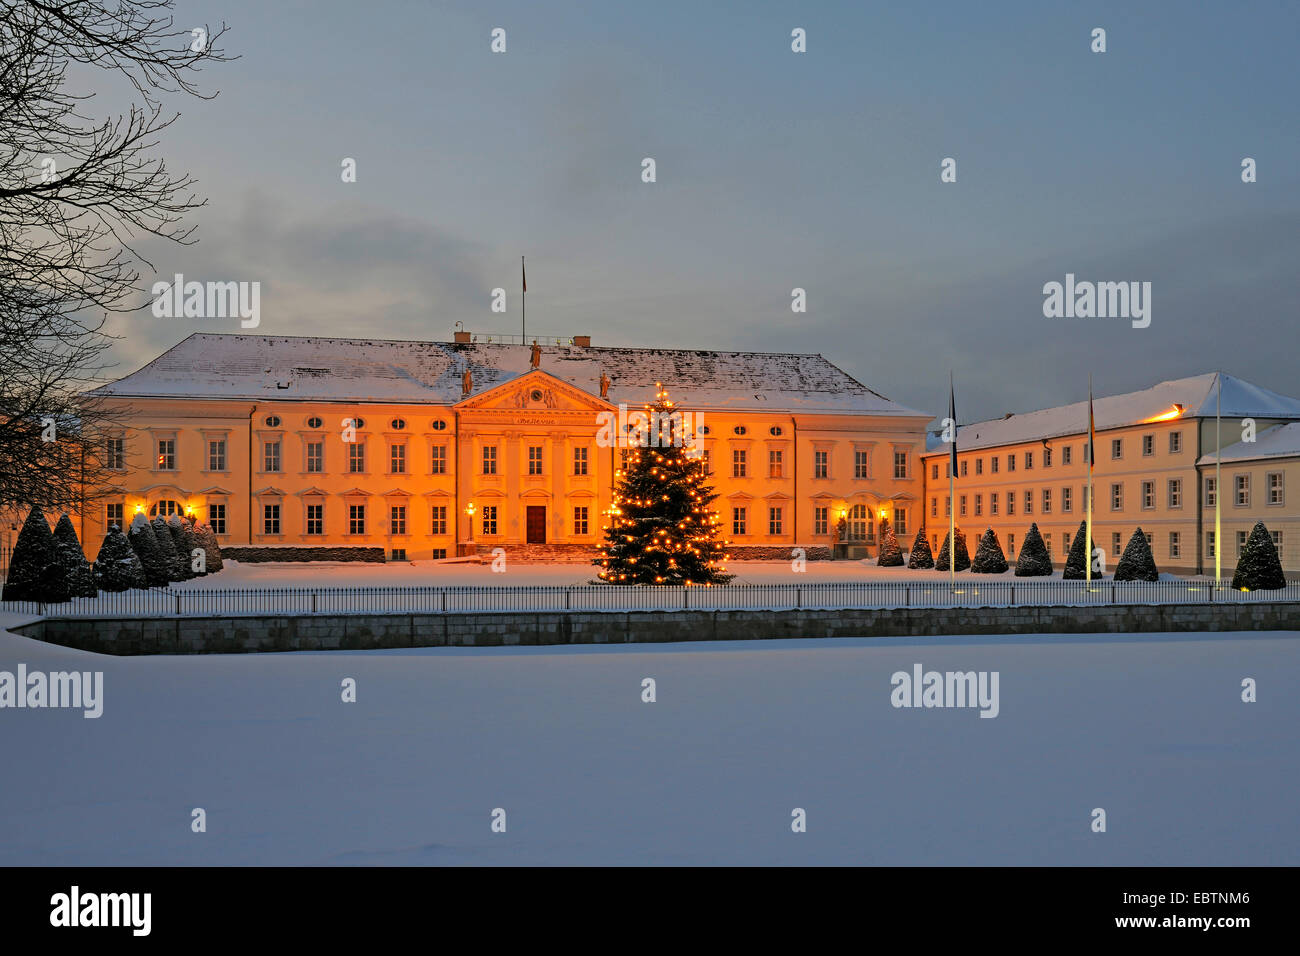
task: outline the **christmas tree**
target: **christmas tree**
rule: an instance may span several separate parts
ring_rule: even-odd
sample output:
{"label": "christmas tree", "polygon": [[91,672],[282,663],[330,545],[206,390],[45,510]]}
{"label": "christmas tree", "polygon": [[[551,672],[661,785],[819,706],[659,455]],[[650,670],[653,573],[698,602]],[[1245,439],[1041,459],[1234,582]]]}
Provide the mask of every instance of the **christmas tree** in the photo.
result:
{"label": "christmas tree", "polygon": [[904,565],[902,553],[892,526],[887,520],[882,519],[880,523],[880,547],[877,564],[881,567],[900,567]]}
{"label": "christmas tree", "polygon": [[999,541],[994,531],[989,527],[982,536],[977,546],[976,554],[971,565],[971,571],[975,573],[1004,573],[1009,567]]}
{"label": "christmas tree", "polygon": [[1273,590],[1286,588],[1285,576],[1271,535],[1262,522],[1257,522],[1252,530],[1242,551],[1232,581],[1232,588],[1252,590]]}
{"label": "christmas tree", "polygon": [[12,554],[2,597],[3,601],[32,601],[54,603],[67,599],[66,584],[61,582],[58,570],[56,546],[48,523],[41,509],[33,505],[20,531]]}
{"label": "christmas tree", "polygon": [[907,567],[911,569],[930,569],[934,567],[934,560],[930,544],[926,536],[926,530],[923,524],[918,530],[910,552]]}
{"label": "christmas tree", "polygon": [[[1071,580],[1086,580],[1088,564],[1092,559],[1092,552],[1096,550],[1095,540],[1085,557],[1085,547],[1087,520],[1081,522],[1070,549],[1063,571],[1062,579]],[[1094,578],[1101,577],[1097,573]]]}
{"label": "christmas tree", "polygon": [[1023,542],[1015,569],[1015,577],[1043,576],[1050,576],[1053,572],[1053,562],[1035,522],[1031,526]]}
{"label": "christmas tree", "polygon": [[652,426],[635,432],[638,447],[627,449],[624,467],[616,473],[616,486],[600,556],[592,562],[603,568],[597,575],[602,582],[616,584],[721,585],[731,580],[724,567],[726,541],[719,540],[719,517],[710,506],[717,496],[708,484],[702,458],[691,457],[681,420],[665,388],[659,387],[654,404],[644,406]]}
{"label": "christmas tree", "polygon": [[57,523],[53,533],[54,545],[61,576],[66,583],[69,597],[96,597],[99,589],[95,584],[91,565],[85,556],[68,513],[64,512]]}
{"label": "christmas tree", "polygon": [[1148,542],[1145,535],[1139,527],[1130,539],[1115,569],[1113,577],[1115,581],[1141,580],[1146,581],[1159,581],[1159,574]]}
{"label": "christmas tree", "polygon": [[113,525],[106,534],[94,564],[94,571],[96,582],[101,590],[107,592],[119,592],[134,588],[146,588],[146,578],[143,564],[118,525]]}
{"label": "christmas tree", "polygon": [[[955,571],[963,571],[971,568],[971,559],[968,551],[965,533],[958,527],[956,533],[956,550]],[[945,535],[944,542],[935,561],[935,569],[942,571],[949,571],[950,535]]]}

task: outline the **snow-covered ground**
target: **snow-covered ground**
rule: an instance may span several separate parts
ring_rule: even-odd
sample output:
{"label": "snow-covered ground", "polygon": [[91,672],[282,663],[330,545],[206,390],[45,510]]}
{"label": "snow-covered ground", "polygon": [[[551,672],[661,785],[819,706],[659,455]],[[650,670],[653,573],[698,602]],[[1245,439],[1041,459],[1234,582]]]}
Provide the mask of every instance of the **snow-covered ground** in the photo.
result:
{"label": "snow-covered ground", "polygon": [[[1300,864],[1300,824],[1295,810],[1300,758],[1300,634],[1249,634],[901,639],[602,647],[511,648],[233,656],[110,658],[0,634],[0,669],[102,670],[105,683],[103,717],[85,720],[78,710],[0,710],[0,740],[8,770],[0,790],[0,864]],[[974,709],[894,709],[890,676],[920,663],[928,670],[998,670],[1000,714],[983,720]],[[1244,677],[1259,681],[1258,704],[1240,701]],[[791,810],[807,810],[807,833],[791,833]],[[340,682],[356,678],[358,702],[341,702]],[[189,829],[194,807],[207,810],[207,833]],[[1091,833],[1091,812],[1106,809],[1108,832]],[[507,833],[490,832],[493,808],[506,810]],[[657,702],[640,700],[645,677],[657,680]]]}

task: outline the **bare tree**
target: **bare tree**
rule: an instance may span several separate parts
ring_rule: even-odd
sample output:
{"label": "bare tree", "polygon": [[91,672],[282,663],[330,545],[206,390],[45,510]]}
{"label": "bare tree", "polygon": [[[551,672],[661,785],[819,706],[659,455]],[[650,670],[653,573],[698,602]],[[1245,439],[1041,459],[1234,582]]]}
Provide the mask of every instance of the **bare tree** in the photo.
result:
{"label": "bare tree", "polygon": [[[0,510],[22,504],[73,509],[107,482],[104,436],[110,424],[103,409],[83,393],[103,376],[111,337],[104,332],[107,316],[146,307],[139,269],[154,270],[132,244],[151,236],[184,244],[195,241],[185,216],[206,203],[194,195],[192,178],[172,173],[158,152],[160,134],[180,116],[163,108],[170,97],[209,97],[194,85],[204,61],[226,61],[216,44],[227,28],[179,29],[170,14],[173,0],[0,0]],[[69,71],[80,77],[99,76],[122,85],[133,101],[125,115],[95,117],[90,110],[95,93],[71,89]]]}

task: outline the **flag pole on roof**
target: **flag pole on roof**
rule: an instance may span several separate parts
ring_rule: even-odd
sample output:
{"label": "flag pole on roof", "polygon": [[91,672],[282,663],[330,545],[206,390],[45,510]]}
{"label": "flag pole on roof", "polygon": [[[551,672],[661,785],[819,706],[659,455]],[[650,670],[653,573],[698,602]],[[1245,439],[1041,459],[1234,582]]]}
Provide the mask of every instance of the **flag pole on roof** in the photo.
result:
{"label": "flag pole on roof", "polygon": [[521,294],[521,340],[522,344],[527,344],[526,337],[526,273],[524,256],[521,256],[521,283],[522,287]]}
{"label": "flag pole on roof", "polygon": [[957,470],[957,429],[955,409],[955,395],[952,371],[950,369],[950,381],[949,426],[951,430],[951,440],[949,462],[950,489],[948,510],[950,519],[949,540],[949,551],[950,583],[951,589],[955,592],[955,515],[956,511],[955,490],[955,478]]}
{"label": "flag pole on roof", "polygon": [[1221,480],[1221,452],[1222,448],[1221,431],[1221,378],[1222,374],[1220,369],[1216,374],[1216,457],[1215,492],[1215,588],[1219,587],[1221,582],[1221,555],[1222,549],[1221,526],[1221,499],[1222,495]]}
{"label": "flag pole on roof", "polygon": [[1093,404],[1092,376],[1089,372],[1088,427],[1087,466],[1087,485],[1085,546],[1086,586],[1089,590],[1092,579],[1093,545],[1093,472],[1095,457],[1095,424]]}

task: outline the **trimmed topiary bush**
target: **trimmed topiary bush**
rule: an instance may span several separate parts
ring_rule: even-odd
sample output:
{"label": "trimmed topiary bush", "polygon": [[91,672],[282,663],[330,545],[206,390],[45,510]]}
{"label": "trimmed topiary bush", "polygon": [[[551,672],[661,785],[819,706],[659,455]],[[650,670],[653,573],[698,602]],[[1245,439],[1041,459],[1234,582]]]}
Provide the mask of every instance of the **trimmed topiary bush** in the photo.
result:
{"label": "trimmed topiary bush", "polygon": [[134,588],[146,588],[147,581],[143,564],[122,530],[114,524],[105,536],[93,567],[94,576],[99,589],[106,592],[119,592]]}
{"label": "trimmed topiary bush", "polygon": [[221,571],[223,567],[222,553],[216,535],[208,524],[203,522],[196,522],[193,529],[197,542],[197,547],[204,548],[206,559],[206,573],[211,574]]}
{"label": "trimmed topiary bush", "polygon": [[150,522],[159,550],[166,564],[169,582],[184,580],[184,575],[181,569],[181,560],[166,520],[160,514]]}
{"label": "trimmed topiary bush", "polygon": [[1,599],[7,601],[29,601],[51,603],[67,600],[66,585],[58,571],[56,548],[50,527],[41,509],[33,506],[24,522],[15,545]]}
{"label": "trimmed topiary bush", "polygon": [[[956,558],[954,567],[956,571],[963,571],[971,568],[971,561],[967,547],[966,537],[962,529],[956,528]],[[949,559],[950,535],[945,535],[944,542],[935,561],[935,569],[942,571],[949,571]]]}
{"label": "trimmed topiary bush", "polygon": [[1048,576],[1054,574],[1052,560],[1036,524],[1032,523],[1022,545],[1015,569],[1015,577]]}
{"label": "trimmed topiary bush", "polygon": [[181,515],[173,514],[165,520],[172,539],[173,545],[178,555],[178,569],[181,576],[179,580],[187,580],[198,575],[193,569],[192,552],[195,546],[193,533],[188,531],[189,524]]}
{"label": "trimmed topiary bush", "polygon": [[[172,566],[161,550],[153,528],[143,513],[137,513],[133,518],[128,534],[128,540],[141,562],[144,570],[148,587],[165,587],[171,580]],[[167,540],[170,544],[170,533]]]}
{"label": "trimmed topiary bush", "polygon": [[93,569],[86,558],[68,513],[64,512],[57,523],[53,533],[57,562],[66,585],[69,597],[96,597],[99,591],[94,581]]}
{"label": "trimmed topiary bush", "polygon": [[1252,590],[1276,590],[1286,587],[1285,576],[1272,537],[1262,522],[1256,522],[1241,553],[1232,581],[1232,588]]}
{"label": "trimmed topiary bush", "polygon": [[1148,541],[1140,526],[1134,533],[1127,544],[1114,572],[1113,578],[1116,582],[1133,580],[1156,581],[1160,578]]}
{"label": "trimmed topiary bush", "polygon": [[880,538],[880,549],[877,564],[881,567],[900,567],[904,565],[904,561],[900,547],[891,524],[886,521],[881,521]]}
{"label": "trimmed topiary bush", "polygon": [[971,565],[971,571],[975,573],[1002,573],[1008,570],[1009,566],[995,532],[989,527],[980,538],[976,554]]}
{"label": "trimmed topiary bush", "polygon": [[[1063,579],[1072,580],[1086,580],[1088,566],[1087,562],[1091,563],[1091,552],[1096,549],[1095,540],[1085,556],[1085,547],[1087,535],[1087,524],[1086,519],[1080,525],[1071,546],[1063,572]],[[1101,576],[1096,574],[1094,578]]]}
{"label": "trimmed topiary bush", "polygon": [[925,526],[921,525],[913,541],[907,565],[908,569],[933,569],[935,563],[931,547],[927,538]]}

